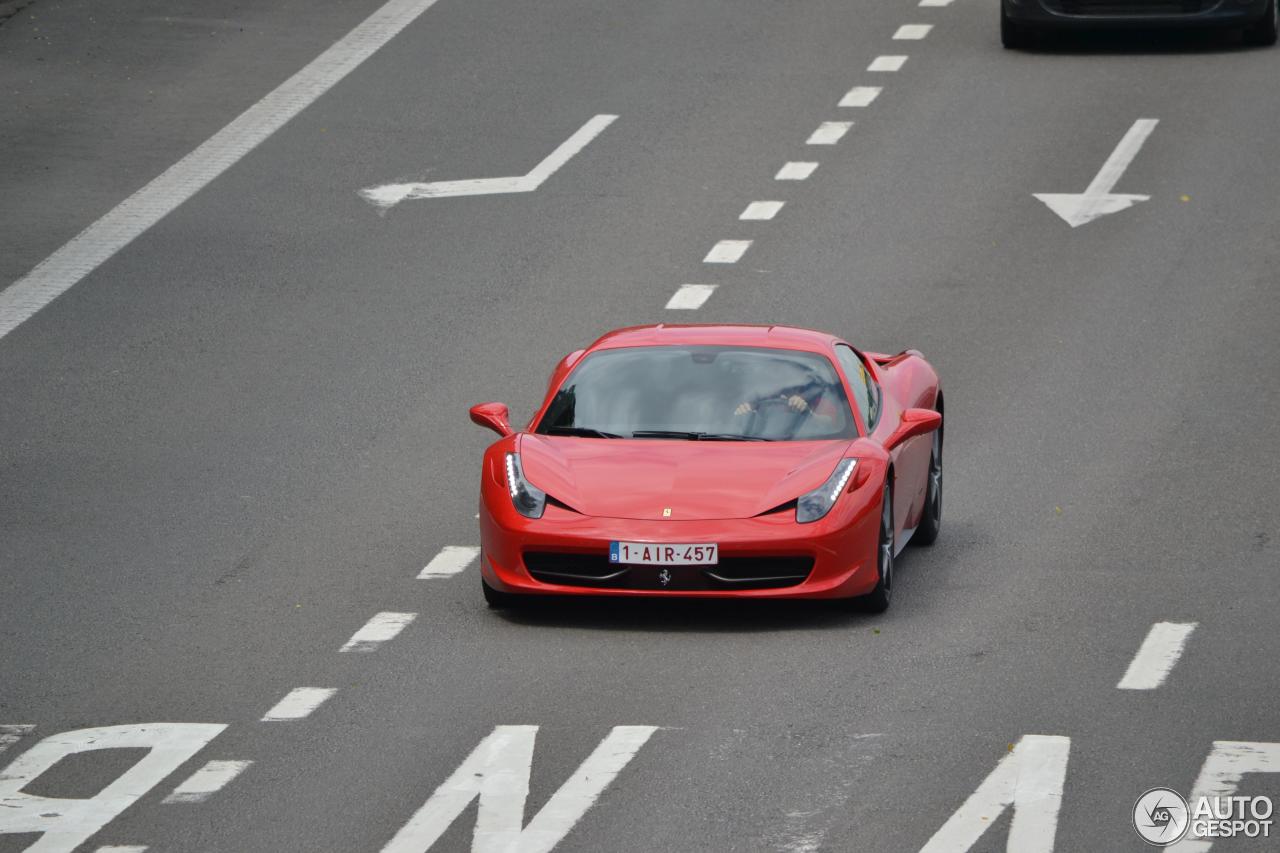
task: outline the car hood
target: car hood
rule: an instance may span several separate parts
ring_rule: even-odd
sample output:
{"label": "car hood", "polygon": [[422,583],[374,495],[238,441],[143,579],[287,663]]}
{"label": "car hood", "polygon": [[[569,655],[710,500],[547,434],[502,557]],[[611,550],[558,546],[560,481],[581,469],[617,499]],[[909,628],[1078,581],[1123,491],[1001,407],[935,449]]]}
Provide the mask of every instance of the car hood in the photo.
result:
{"label": "car hood", "polygon": [[755,442],[604,439],[523,434],[519,445],[523,469],[530,482],[579,512],[590,516],[637,519],[696,520],[746,518],[758,515],[821,485],[846,453],[851,441]]}

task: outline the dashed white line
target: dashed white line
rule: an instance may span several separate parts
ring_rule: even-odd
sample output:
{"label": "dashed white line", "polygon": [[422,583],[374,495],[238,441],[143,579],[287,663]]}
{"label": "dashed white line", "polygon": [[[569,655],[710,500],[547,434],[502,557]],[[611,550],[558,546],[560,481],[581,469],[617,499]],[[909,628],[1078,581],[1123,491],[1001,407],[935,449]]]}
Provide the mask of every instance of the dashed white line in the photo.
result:
{"label": "dashed white line", "polygon": [[792,161],[784,164],[784,165],[775,176],[775,180],[779,180],[802,181],[808,179],[820,164],[816,162],[802,162]]}
{"label": "dashed white line", "polygon": [[950,5],[953,0],[920,0],[917,6],[924,7],[944,7]]}
{"label": "dashed white line", "polygon": [[710,250],[704,259],[704,263],[719,263],[728,264],[737,263],[754,241],[748,240],[721,240]]}
{"label": "dashed white line", "polygon": [[806,141],[807,145],[834,145],[846,134],[853,125],[852,121],[825,121],[812,133]]}
{"label": "dashed white line", "polygon": [[291,721],[305,718],[337,692],[335,688],[300,687],[294,689],[283,698],[260,719],[264,722]]}
{"label": "dashed white line", "polygon": [[1160,622],[1153,625],[1124,675],[1117,685],[1117,689],[1138,690],[1151,690],[1161,686],[1182,654],[1188,640],[1198,623],[1178,623]]}
{"label": "dashed white line", "polygon": [[224,787],[252,764],[252,761],[213,760],[207,763],[174,789],[161,803],[167,804],[184,803],[201,803]]}
{"label": "dashed white line", "polygon": [[709,298],[718,286],[714,284],[682,284],[667,302],[664,308],[675,310],[695,310],[701,307]]}
{"label": "dashed white line", "polygon": [[870,105],[882,91],[882,87],[866,86],[857,86],[848,91],[839,103],[839,107],[865,107]]}
{"label": "dashed white line", "polygon": [[394,638],[408,625],[416,619],[417,613],[381,612],[374,616],[341,647],[340,652],[372,652],[382,644]]}
{"label": "dashed white line", "polygon": [[770,220],[774,218],[784,205],[784,201],[752,201],[739,216],[739,220]]}
{"label": "dashed white line", "polygon": [[904,24],[897,29],[892,38],[895,40],[922,40],[928,35],[932,28],[932,24]]}
{"label": "dashed white line", "polygon": [[901,69],[909,57],[902,55],[884,55],[875,58],[869,66],[867,70],[871,72],[895,72]]}
{"label": "dashed white line", "polygon": [[148,848],[147,846],[111,845],[109,846],[102,846],[96,849],[95,853],[144,853]]}
{"label": "dashed white line", "polygon": [[433,5],[437,0],[389,0],[350,32],[186,156],[85,229],[0,294],[0,339],[24,322],[223,173],[318,98]]}
{"label": "dashed white line", "polygon": [[476,559],[480,551],[479,547],[469,546],[446,546],[417,574],[417,579],[433,579],[449,577],[461,572]]}

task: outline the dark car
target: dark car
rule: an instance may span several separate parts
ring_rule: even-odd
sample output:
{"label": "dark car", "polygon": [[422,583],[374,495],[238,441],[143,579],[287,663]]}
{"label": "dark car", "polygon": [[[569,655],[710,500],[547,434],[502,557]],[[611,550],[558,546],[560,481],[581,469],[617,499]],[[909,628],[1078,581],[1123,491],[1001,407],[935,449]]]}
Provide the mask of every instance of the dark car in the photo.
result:
{"label": "dark car", "polygon": [[1001,38],[1005,48],[1027,47],[1042,30],[1115,27],[1205,27],[1239,28],[1246,44],[1273,45],[1277,42],[1277,0],[1001,0]]}

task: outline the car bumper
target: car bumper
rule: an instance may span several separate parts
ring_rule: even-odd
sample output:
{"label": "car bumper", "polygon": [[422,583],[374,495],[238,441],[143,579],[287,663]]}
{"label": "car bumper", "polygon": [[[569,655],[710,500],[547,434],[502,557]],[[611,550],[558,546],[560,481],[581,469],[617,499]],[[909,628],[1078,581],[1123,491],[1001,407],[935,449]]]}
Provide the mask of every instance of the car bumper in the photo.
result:
{"label": "car bumper", "polygon": [[[481,502],[481,575],[494,590],[515,594],[711,598],[843,598],[869,593],[879,578],[875,561],[879,519],[879,497],[875,487],[863,487],[844,495],[828,517],[812,524],[796,524],[792,510],[749,519],[696,521],[650,521],[588,517],[549,505],[542,519],[526,519],[500,503],[495,510]],[[608,565],[611,541],[667,543],[716,543],[720,562],[717,566],[671,566],[665,583],[659,576],[662,567]]]}
{"label": "car bumper", "polygon": [[1268,11],[1268,0],[1002,0],[1004,11],[1010,19],[1021,23],[1054,28],[1155,27],[1242,27],[1259,21]]}

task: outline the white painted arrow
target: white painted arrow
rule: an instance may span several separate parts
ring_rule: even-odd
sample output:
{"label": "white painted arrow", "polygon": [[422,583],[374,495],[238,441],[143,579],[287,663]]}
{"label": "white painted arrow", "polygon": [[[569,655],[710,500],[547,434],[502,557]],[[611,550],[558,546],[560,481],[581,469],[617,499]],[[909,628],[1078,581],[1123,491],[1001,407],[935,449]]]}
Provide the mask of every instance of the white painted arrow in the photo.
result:
{"label": "white painted arrow", "polygon": [[521,176],[473,179],[423,183],[405,183],[381,185],[360,190],[358,194],[379,208],[389,208],[407,199],[528,192],[532,192],[581,150],[619,116],[602,114],[596,115],[526,174]]}
{"label": "white painted arrow", "polygon": [[1112,190],[1157,124],[1159,119],[1139,119],[1133,124],[1083,193],[1077,194],[1059,194],[1037,193],[1033,195],[1074,228],[1106,215],[1124,210],[1136,203],[1150,199],[1149,195],[1113,194]]}

